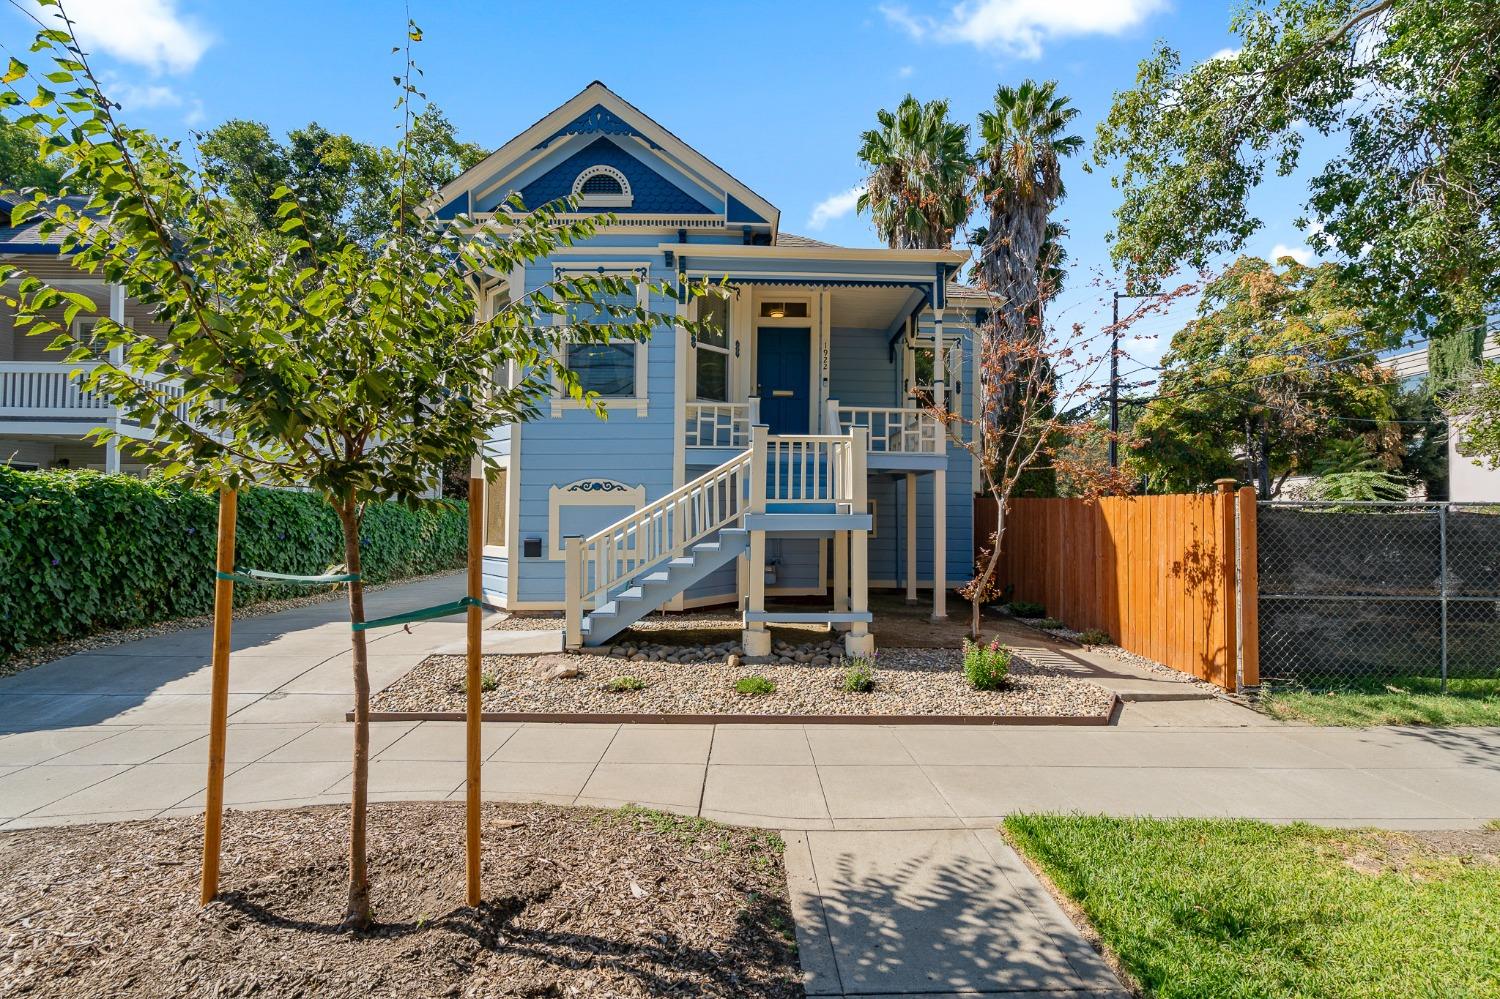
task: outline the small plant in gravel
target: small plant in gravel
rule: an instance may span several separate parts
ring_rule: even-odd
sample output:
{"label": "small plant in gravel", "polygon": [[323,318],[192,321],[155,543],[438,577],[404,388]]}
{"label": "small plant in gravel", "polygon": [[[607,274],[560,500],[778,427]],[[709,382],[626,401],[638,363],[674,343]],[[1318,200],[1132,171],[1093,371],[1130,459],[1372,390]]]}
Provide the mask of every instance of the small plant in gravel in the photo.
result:
{"label": "small plant in gravel", "polygon": [[966,680],[975,690],[995,690],[1000,688],[1007,679],[1012,657],[1011,650],[1000,644],[998,638],[987,645],[972,642],[966,639],[963,646],[963,669]]}
{"label": "small plant in gravel", "polygon": [[1109,634],[1101,629],[1091,628],[1080,633],[1077,640],[1084,645],[1114,645],[1113,639]]}
{"label": "small plant in gravel", "polygon": [[1024,618],[1044,618],[1046,611],[1043,604],[1026,601],[1013,601],[1008,605],[1010,613],[1015,617]]}
{"label": "small plant in gravel", "polygon": [[618,693],[635,692],[643,689],[648,685],[641,678],[630,675],[614,677],[605,684],[605,689],[611,692]]}
{"label": "small plant in gravel", "polygon": [[1032,626],[1044,630],[1056,630],[1063,629],[1065,626],[1061,620],[1053,617],[1044,617],[1030,621]]}
{"label": "small plant in gravel", "polygon": [[[485,672],[481,674],[480,683],[480,690],[485,693],[494,692],[499,688],[499,680],[496,674],[489,672]],[[459,680],[459,687],[463,692],[467,693],[467,674]]]}
{"label": "small plant in gravel", "polygon": [[777,688],[775,682],[759,674],[743,677],[736,681],[734,687],[737,692],[743,695],[759,696],[774,693]]}
{"label": "small plant in gravel", "polygon": [[844,692],[855,693],[867,693],[873,691],[875,687],[874,669],[875,665],[873,660],[863,657],[855,657],[849,661],[846,667],[842,684]]}

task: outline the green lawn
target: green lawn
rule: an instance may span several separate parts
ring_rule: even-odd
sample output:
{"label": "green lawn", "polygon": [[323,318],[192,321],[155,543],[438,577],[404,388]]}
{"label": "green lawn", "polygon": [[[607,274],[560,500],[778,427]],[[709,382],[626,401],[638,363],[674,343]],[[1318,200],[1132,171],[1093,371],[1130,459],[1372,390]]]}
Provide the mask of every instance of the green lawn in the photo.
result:
{"label": "green lawn", "polygon": [[[1247,820],[1166,820],[1020,814],[1004,820],[1010,840],[1045,871],[1060,890],[1078,904],[1110,950],[1151,996],[1161,999],[1250,999],[1418,997],[1500,997],[1500,867],[1494,861],[1435,853],[1408,834],[1327,830],[1304,825],[1278,826]],[[1489,840],[1478,852],[1500,850],[1495,832],[1468,835]]]}
{"label": "green lawn", "polygon": [[1376,725],[1415,725],[1439,727],[1500,725],[1500,678],[1450,680],[1448,694],[1440,693],[1438,679],[1405,677],[1382,681],[1369,681],[1342,689],[1322,691],[1265,687],[1257,707],[1271,717],[1323,725],[1367,726]]}

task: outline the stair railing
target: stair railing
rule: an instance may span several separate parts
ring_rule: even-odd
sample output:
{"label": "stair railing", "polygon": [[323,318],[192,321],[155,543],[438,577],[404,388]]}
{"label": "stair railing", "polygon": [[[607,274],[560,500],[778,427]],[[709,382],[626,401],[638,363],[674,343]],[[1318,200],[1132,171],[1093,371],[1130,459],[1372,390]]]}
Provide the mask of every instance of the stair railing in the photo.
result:
{"label": "stair railing", "polygon": [[766,459],[764,427],[752,435],[752,448],[588,537],[569,536],[565,542],[565,642],[570,649],[582,646],[582,618],[591,599],[596,607],[607,602],[615,588],[685,552],[689,547],[717,531],[739,521],[751,504],[753,468],[764,468]]}

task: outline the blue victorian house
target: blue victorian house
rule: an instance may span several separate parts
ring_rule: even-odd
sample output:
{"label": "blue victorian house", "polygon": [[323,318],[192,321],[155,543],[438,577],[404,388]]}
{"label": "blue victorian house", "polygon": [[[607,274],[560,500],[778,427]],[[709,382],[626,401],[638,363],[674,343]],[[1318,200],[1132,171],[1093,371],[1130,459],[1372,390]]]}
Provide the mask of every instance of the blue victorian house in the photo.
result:
{"label": "blue victorian house", "polygon": [[[651,611],[733,604],[743,614],[747,654],[769,651],[768,623],[821,620],[843,630],[850,653],[871,651],[869,587],[903,589],[909,601],[930,590],[933,615],[943,617],[949,580],[967,580],[971,570],[974,463],[927,408],[933,398],[968,416],[974,383],[970,324],[987,302],[952,281],[968,255],[957,251],[844,248],[781,232],[778,208],[597,81],[448,185],[432,205],[439,214],[503,226],[512,195],[533,206],[576,194],[582,213],[613,212],[614,224],[526,270],[490,276],[483,292],[487,309],[571,270],[640,277],[640,295],[653,296],[646,284],[723,279],[729,294],[681,302],[669,296],[646,303],[657,312],[713,321],[717,333],[694,339],[681,327],[662,327],[650,341],[569,347],[566,362],[608,408],[604,422],[560,394],[536,422],[505,428],[490,443],[504,470],[489,486],[484,574],[487,599],[514,612],[565,612],[569,647],[599,645]],[[767,596],[804,595],[792,610],[767,609]]]}

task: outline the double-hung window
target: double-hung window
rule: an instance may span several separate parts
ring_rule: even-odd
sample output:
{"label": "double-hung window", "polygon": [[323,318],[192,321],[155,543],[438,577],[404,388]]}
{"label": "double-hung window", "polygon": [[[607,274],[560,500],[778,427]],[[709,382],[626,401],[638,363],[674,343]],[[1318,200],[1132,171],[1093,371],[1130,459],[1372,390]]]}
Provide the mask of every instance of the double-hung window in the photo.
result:
{"label": "double-hung window", "polygon": [[[571,342],[563,345],[563,362],[577,378],[583,391],[596,394],[608,405],[634,404],[638,413],[643,413],[646,399],[646,369],[647,343],[621,338],[607,341]],[[636,280],[634,292],[611,297],[609,304],[617,308],[646,308],[648,289],[644,274],[633,271],[620,271],[615,276],[633,276]],[[615,321],[602,309],[589,303],[570,306],[566,317],[559,317],[558,321],[570,323],[609,323]],[[570,400],[560,399],[554,401],[554,414],[569,406]]]}
{"label": "double-hung window", "polygon": [[[933,389],[935,378],[935,353],[933,341],[929,340],[916,342],[910,350],[906,383],[906,395],[911,404],[925,409],[933,406]],[[952,411],[958,407],[959,381],[962,375],[962,349],[958,343],[949,340],[945,345],[944,361],[945,409]]]}
{"label": "double-hung window", "polygon": [[717,295],[706,294],[697,299],[698,320],[705,325],[697,333],[695,347],[695,373],[696,395],[698,400],[728,402],[730,355],[728,324],[728,299]]}

